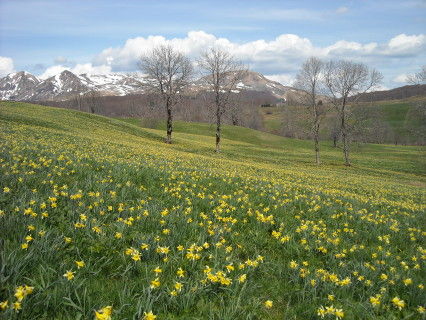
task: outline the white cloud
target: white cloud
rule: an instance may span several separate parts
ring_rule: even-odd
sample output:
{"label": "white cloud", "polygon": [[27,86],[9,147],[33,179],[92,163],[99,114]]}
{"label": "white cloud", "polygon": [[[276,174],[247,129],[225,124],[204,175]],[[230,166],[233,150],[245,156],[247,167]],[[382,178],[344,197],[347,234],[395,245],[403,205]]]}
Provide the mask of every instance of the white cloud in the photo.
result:
{"label": "white cloud", "polygon": [[349,42],[344,40],[340,40],[330,46],[326,47],[322,50],[321,50],[324,56],[338,57],[343,58],[348,55],[360,55],[379,54],[378,50],[379,46],[378,44],[374,42],[366,44],[362,44],[357,42]]}
{"label": "white cloud", "polygon": [[[137,37],[126,40],[122,46],[106,48],[93,58],[92,63],[73,64],[63,57],[58,57],[57,61],[66,61],[47,68],[41,77],[45,78],[52,76],[65,70],[69,70],[77,74],[90,73],[128,72],[137,70],[137,63],[141,55],[159,44],[170,44],[187,55],[194,60],[198,58],[201,52],[211,47],[220,47],[227,50],[237,58],[242,60],[250,69],[270,76],[270,78],[286,85],[290,85],[304,60],[312,55],[326,60],[331,59],[349,59],[365,63],[372,67],[376,67],[387,76],[387,85],[391,86],[398,82],[403,83],[403,78],[394,79],[398,72],[402,73],[414,63],[422,65],[426,56],[426,34],[412,35],[400,34],[384,42],[360,42],[340,40],[327,46],[315,46],[310,39],[293,34],[282,34],[271,40],[262,39],[245,42],[234,42],[226,38],[221,38],[203,31],[189,31],[185,37],[167,39],[162,36]],[[13,64],[9,69],[13,69]]]}
{"label": "white cloud", "polygon": [[289,74],[274,74],[270,75],[267,75],[265,76],[266,78],[280,83],[286,86],[292,86],[295,80],[294,76]]}
{"label": "white cloud", "polygon": [[111,67],[108,65],[102,65],[94,66],[90,63],[85,63],[87,64],[78,64],[69,70],[76,74],[85,74],[83,73],[92,74],[106,74],[111,73]]}
{"label": "white cloud", "polygon": [[403,73],[405,74],[400,74],[393,79],[394,82],[399,83],[407,83],[407,74]]}
{"label": "white cloud", "polygon": [[387,46],[387,50],[389,50],[389,54],[411,54],[416,52],[420,48],[424,48],[426,43],[426,37],[424,34],[416,35],[412,35],[400,34],[390,40]]}
{"label": "white cloud", "polygon": [[382,91],[390,90],[390,88],[384,85],[378,84],[380,85],[377,85],[373,87],[368,90],[367,91],[367,92]]}
{"label": "white cloud", "polygon": [[14,70],[14,65],[13,60],[9,57],[4,57],[0,56],[0,77],[3,77],[10,73],[12,73],[16,70]]}
{"label": "white cloud", "polygon": [[294,64],[292,60],[307,57],[318,52],[309,39],[300,37],[293,34],[283,34],[271,41],[259,40],[243,43],[236,43],[224,38],[219,38],[212,34],[209,34],[203,31],[190,31],[185,38],[175,38],[168,40],[161,36],[140,37],[128,39],[122,47],[104,49],[93,61],[94,65],[101,64],[109,64],[116,71],[123,71],[134,70],[137,66],[137,62],[140,56],[145,52],[160,44],[170,44],[193,58],[197,58],[202,51],[210,47],[220,47],[229,51],[238,58],[249,64],[252,69],[257,69],[261,70],[270,69],[272,73],[277,68],[294,70]]}
{"label": "white cloud", "polygon": [[162,36],[150,36],[146,38],[140,37],[133,38],[126,41],[123,47],[113,48],[108,48],[102,51],[94,60],[94,64],[104,64],[111,65],[113,69],[128,70],[133,70],[137,67],[137,62],[140,56],[158,45],[168,43],[183,52],[194,57],[198,55],[204,49],[209,46],[215,45],[219,45],[223,47],[228,47],[233,44],[229,40],[222,38],[216,38],[213,34],[208,34],[203,31],[192,31],[184,38],[176,38],[168,40]]}
{"label": "white cloud", "polygon": [[93,66],[90,62],[85,64],[78,64],[73,67],[64,66],[62,65],[55,65],[50,67],[45,70],[43,74],[39,75],[39,78],[46,79],[60,73],[65,70],[68,70],[72,72],[77,75],[86,73],[89,74],[106,74],[111,73],[111,66],[105,65]]}
{"label": "white cloud", "polygon": [[422,34],[416,35],[399,34],[388,41],[387,43],[381,44],[374,42],[363,44],[356,42],[350,42],[343,40],[338,41],[332,45],[324,48],[324,54],[327,56],[342,58],[355,56],[359,56],[363,57],[368,56],[384,57],[389,56],[408,56],[422,53],[426,47],[426,35]]}
{"label": "white cloud", "polygon": [[44,79],[46,79],[60,73],[65,70],[69,70],[70,69],[61,65],[53,65],[55,66],[48,67],[43,73],[39,75],[39,78]]}
{"label": "white cloud", "polygon": [[242,43],[233,42],[225,38],[220,38],[203,31],[190,31],[186,37],[169,39],[162,36],[138,37],[127,40],[122,47],[108,48],[95,57],[93,61],[94,65],[109,65],[115,71],[128,71],[137,69],[137,61],[142,54],[159,44],[170,44],[192,57],[196,58],[206,48],[214,46],[224,48],[249,65],[251,69],[268,74],[280,74],[297,70],[303,60],[312,55],[327,59],[333,58],[342,59],[342,58],[361,59],[376,58],[382,59],[388,56],[406,56],[420,54],[426,46],[426,36],[422,34],[418,35],[410,35],[400,34],[389,40],[389,42],[380,44],[375,42],[363,43],[340,40],[331,45],[323,47],[314,46],[310,40],[294,34],[283,34],[269,41],[263,39]]}

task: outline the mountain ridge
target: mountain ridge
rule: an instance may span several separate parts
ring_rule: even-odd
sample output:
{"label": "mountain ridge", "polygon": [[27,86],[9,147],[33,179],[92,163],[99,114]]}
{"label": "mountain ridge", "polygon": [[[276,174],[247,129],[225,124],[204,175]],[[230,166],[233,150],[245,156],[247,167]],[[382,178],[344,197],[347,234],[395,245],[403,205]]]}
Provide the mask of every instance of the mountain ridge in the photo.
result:
{"label": "mountain ridge", "polygon": [[[12,73],[0,79],[0,100],[33,101],[64,101],[93,92],[103,96],[123,96],[146,93],[145,83],[147,78],[140,73],[132,73],[124,74],[120,73],[98,74],[78,74],[65,70],[60,73],[45,79],[40,78],[30,73],[23,71]],[[251,92],[257,94],[265,93],[279,101],[298,100],[296,96],[300,96],[301,90],[280,83],[272,80],[260,73],[252,71],[248,71],[236,86],[234,92]],[[422,85],[408,85],[387,90],[383,90],[365,93],[360,101],[367,101],[390,100],[408,98],[412,96],[426,96],[426,84]],[[206,76],[195,80],[190,84],[188,92],[193,95],[203,91],[208,91]]]}
{"label": "mountain ridge", "polygon": [[[61,101],[65,100],[94,91],[98,92],[101,96],[123,96],[133,94],[142,94],[146,92],[144,85],[146,79],[141,73],[123,74],[116,73],[106,74],[75,74],[70,71],[66,70],[58,74],[45,79],[41,79],[25,71],[10,74],[0,79],[0,100],[35,101]],[[234,92],[247,91],[267,92],[278,99],[287,100],[287,93],[298,90],[267,78],[263,75],[253,71],[248,71],[235,88]],[[206,84],[205,77],[202,77],[193,81],[190,86],[190,92],[195,93],[209,89]]]}

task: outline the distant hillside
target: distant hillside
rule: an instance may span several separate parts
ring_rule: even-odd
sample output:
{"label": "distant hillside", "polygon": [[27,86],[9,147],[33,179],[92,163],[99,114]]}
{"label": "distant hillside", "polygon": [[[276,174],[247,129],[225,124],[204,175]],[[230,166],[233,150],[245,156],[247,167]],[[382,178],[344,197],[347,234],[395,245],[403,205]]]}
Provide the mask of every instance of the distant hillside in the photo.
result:
{"label": "distant hillside", "polygon": [[[349,119],[351,124],[352,139],[357,142],[426,145],[426,97],[412,97],[408,99],[377,101],[361,103],[351,106]],[[263,127],[265,131],[293,138],[306,139],[310,138],[309,117],[305,109],[298,106],[284,106],[261,108],[261,112],[263,119]],[[335,109],[331,108],[327,112],[321,124],[321,139],[331,140],[336,133],[336,122],[337,114]]]}
{"label": "distant hillside", "polygon": [[358,100],[359,101],[367,102],[374,101],[394,100],[401,99],[406,99],[415,96],[426,96],[426,84],[419,85],[408,85],[388,90],[380,91],[376,91],[363,94]]}

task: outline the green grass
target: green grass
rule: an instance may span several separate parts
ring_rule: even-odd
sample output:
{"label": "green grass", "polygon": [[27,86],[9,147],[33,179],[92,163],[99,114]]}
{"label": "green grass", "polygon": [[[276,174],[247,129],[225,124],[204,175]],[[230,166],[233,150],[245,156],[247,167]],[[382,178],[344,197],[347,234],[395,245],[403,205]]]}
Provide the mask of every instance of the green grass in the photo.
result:
{"label": "green grass", "polygon": [[417,102],[413,101],[405,101],[403,102],[384,102],[378,105],[385,115],[386,119],[388,123],[395,132],[402,137],[410,138],[408,140],[414,140],[414,139],[406,128],[419,128],[425,125],[424,124],[421,119],[410,117],[407,118],[407,115],[411,106]]}
{"label": "green grass", "polygon": [[[314,168],[313,159],[313,144],[310,140],[291,139],[243,127],[224,125],[222,131],[222,136],[225,141],[222,157],[253,160],[268,163],[286,164],[290,163],[295,166],[302,165]],[[353,144],[351,148],[353,152],[352,156],[355,170],[364,174],[369,173],[380,175],[391,172],[397,175],[401,172],[408,174],[405,178],[410,177],[410,174],[426,175],[426,162],[423,156],[425,147],[409,146],[403,147],[391,145],[367,144]],[[204,123],[187,123],[179,121],[174,121],[174,133],[177,141],[182,142],[187,141],[187,147],[191,147],[192,142],[200,143],[192,152],[211,154],[214,145],[215,125]],[[341,149],[331,146],[331,141],[322,141],[321,146],[321,154],[323,161],[330,166],[340,167],[342,163]],[[156,129],[144,129],[145,131],[154,133],[160,136],[164,135],[165,123],[160,121]],[[142,125],[139,119],[129,118],[118,120],[138,126]],[[247,144],[242,148],[241,143]]]}
{"label": "green grass", "polygon": [[[114,119],[68,110],[21,103],[0,102],[0,304],[0,319],[94,319],[96,310],[112,305],[112,319],[144,319],[151,310],[160,319],[319,319],[318,310],[333,305],[324,319],[336,319],[341,308],[345,319],[422,319],[418,309],[426,300],[424,286],[426,182],[425,148],[367,144],[352,147],[352,167],[343,166],[341,150],[331,147],[328,141],[321,144],[322,165],[315,166],[311,142],[285,138],[241,127],[224,126],[222,153],[214,153],[214,128],[209,124],[176,122],[173,145],[164,144],[164,124],[152,129],[142,128],[136,119]],[[17,288],[24,285],[35,288],[20,301],[20,309],[16,311],[10,306],[17,301]],[[401,309],[392,301],[396,296],[405,302]],[[370,297],[379,297],[380,306],[372,306]],[[67,280],[63,275],[68,271],[75,271],[73,279]],[[156,278],[161,282],[157,288],[149,287]],[[78,270],[76,261],[84,261],[85,266]],[[177,276],[178,267],[185,271],[184,277]],[[267,299],[273,302],[272,309],[265,306]],[[159,266],[163,271],[157,275],[152,271]],[[176,281],[184,286],[176,290]]]}
{"label": "green grass", "polygon": [[405,118],[406,115],[410,106],[409,103],[390,103],[386,104],[380,104],[379,107],[385,112],[387,120],[394,128],[399,128],[403,127]]}

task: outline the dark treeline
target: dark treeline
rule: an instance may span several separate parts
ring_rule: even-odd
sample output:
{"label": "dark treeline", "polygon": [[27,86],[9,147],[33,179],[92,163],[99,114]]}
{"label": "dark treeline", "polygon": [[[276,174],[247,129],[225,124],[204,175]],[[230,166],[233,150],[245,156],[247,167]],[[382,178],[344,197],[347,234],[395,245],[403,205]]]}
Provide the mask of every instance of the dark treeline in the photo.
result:
{"label": "dark treeline", "polygon": [[[146,94],[119,96],[101,96],[94,92],[83,95],[77,95],[72,99],[61,101],[38,101],[37,103],[43,105],[77,110],[85,112],[98,114],[111,117],[122,117],[143,118],[143,124],[148,127],[151,120],[153,124],[160,120],[164,120],[164,108],[155,94]],[[268,92],[250,91],[246,91],[238,94],[233,92],[231,107],[224,117],[224,123],[226,124],[242,126],[259,130],[263,130],[263,120],[258,107],[263,104],[276,105],[277,99]],[[184,121],[213,123],[214,119],[214,110],[209,104],[210,99],[209,94],[204,92],[195,95],[185,96],[176,106],[174,112],[175,119]]]}

